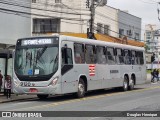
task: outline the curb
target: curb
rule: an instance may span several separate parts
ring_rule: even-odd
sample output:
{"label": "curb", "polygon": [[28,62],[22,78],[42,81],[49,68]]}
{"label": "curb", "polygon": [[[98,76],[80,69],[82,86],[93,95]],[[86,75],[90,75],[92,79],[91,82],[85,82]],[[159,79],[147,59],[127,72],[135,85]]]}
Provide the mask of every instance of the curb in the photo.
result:
{"label": "curb", "polygon": [[6,103],[18,101],[28,100],[39,99],[36,97],[31,97],[29,98],[25,98],[13,99],[9,99],[8,101],[6,97],[5,99],[7,100],[4,100],[0,101],[0,105],[2,103]]}

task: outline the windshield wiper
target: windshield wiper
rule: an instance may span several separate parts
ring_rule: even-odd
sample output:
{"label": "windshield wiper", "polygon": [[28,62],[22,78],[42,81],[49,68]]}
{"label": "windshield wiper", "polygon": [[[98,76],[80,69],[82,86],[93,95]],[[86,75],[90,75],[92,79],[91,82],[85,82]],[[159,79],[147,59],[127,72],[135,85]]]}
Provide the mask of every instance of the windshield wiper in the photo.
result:
{"label": "windshield wiper", "polygon": [[53,58],[50,62],[50,64],[54,61],[54,63],[58,61],[58,53],[55,58],[56,59]]}
{"label": "windshield wiper", "polygon": [[37,59],[36,60],[40,58],[46,50],[47,48],[47,46],[45,46],[41,51],[37,51]]}

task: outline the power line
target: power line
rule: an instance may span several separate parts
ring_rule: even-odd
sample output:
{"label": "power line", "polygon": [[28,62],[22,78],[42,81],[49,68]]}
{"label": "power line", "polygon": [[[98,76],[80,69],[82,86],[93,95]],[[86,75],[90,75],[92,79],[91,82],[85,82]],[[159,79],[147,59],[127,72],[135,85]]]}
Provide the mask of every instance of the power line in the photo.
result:
{"label": "power line", "polygon": [[[87,16],[90,14],[78,14],[77,12],[75,13],[61,12],[63,11],[59,12],[61,11],[55,11],[51,10],[53,11],[49,10],[41,9],[37,8],[33,8],[20,5],[13,3],[0,2],[0,3],[10,5],[17,6],[25,8],[33,9],[46,11],[53,12],[64,13],[68,14],[81,15],[87,15]],[[109,19],[116,22],[123,24],[127,26],[133,27],[136,29],[142,30],[142,29],[134,27],[134,26],[128,25],[124,23],[117,21],[109,17],[97,12],[97,14],[101,16]],[[69,7],[67,8],[71,9],[73,8],[69,8]],[[68,7],[66,5],[64,6]],[[62,4],[64,5],[63,2]],[[144,31],[145,31],[145,30],[144,29]]]}
{"label": "power line", "polygon": [[[69,20],[82,21],[78,18],[70,18],[62,17],[52,16],[39,14],[26,12],[19,11],[7,9],[1,8],[0,9],[2,11],[14,13],[20,14],[33,15],[37,16],[46,17],[56,18]],[[87,21],[89,19],[83,19],[83,21]]]}
{"label": "power line", "polygon": [[148,4],[157,4],[157,2],[153,1],[152,2],[148,2],[143,0],[138,0],[141,2]]}
{"label": "power line", "polygon": [[[120,33],[110,29],[106,29],[112,32],[125,37],[125,36],[132,39],[136,39],[134,38],[126,35],[120,34]],[[144,43],[144,40],[139,39],[139,41],[143,41]],[[100,32],[96,29],[93,30],[97,30],[95,31]],[[96,23],[93,24],[98,25]],[[103,26],[100,27],[105,28]],[[96,28],[97,28],[97,27],[96,26]],[[102,33],[101,32],[101,34],[102,34]]]}
{"label": "power line", "polygon": [[[123,37],[127,37],[129,36],[123,35],[115,31],[109,29],[109,31],[111,31],[120,35],[125,36]],[[100,34],[107,38],[108,37],[104,34],[102,33],[98,33]],[[144,42],[146,41],[142,40],[139,39],[140,42]],[[95,28],[94,31],[98,32],[97,28],[96,30]],[[112,35],[111,37],[113,37]],[[129,37],[129,38],[130,38],[131,37]]]}
{"label": "power line", "polygon": [[80,15],[85,15],[89,16],[89,14],[85,14],[75,13],[71,12],[73,13],[67,12],[62,11],[64,12],[61,11],[51,10],[42,9],[33,7],[30,7],[18,4],[14,3],[2,2],[1,0],[0,3],[8,5],[20,7],[30,9],[39,10],[43,11],[52,12],[63,13],[67,14]]}
{"label": "power line", "polygon": [[[50,17],[52,16],[41,15],[37,14],[33,14],[25,12],[17,11],[6,9],[0,8],[0,12],[7,13],[7,14],[12,14],[20,16],[23,14],[24,15],[24,14],[29,15],[41,16],[46,17]],[[85,23],[81,24],[83,23],[75,23],[63,21],[62,22],[73,24],[77,24],[82,25],[87,24]],[[118,34],[124,36],[125,36],[127,35],[123,35],[117,32],[110,29],[107,29],[110,31]],[[98,30],[94,28],[95,32],[96,31]],[[22,17],[26,17],[27,16],[22,16]],[[67,19],[65,20],[69,20],[71,19]],[[81,20],[77,20],[75,21],[79,21]],[[96,25],[98,24],[93,23]],[[128,36],[127,36],[127,37],[132,38]],[[28,16],[27,18],[29,18]],[[72,18],[71,20],[73,20]],[[103,33],[102,35],[104,35]],[[133,37],[132,39],[134,39]],[[142,41],[141,39],[140,41]],[[10,13],[10,12],[11,12],[12,13]],[[74,20],[75,20],[75,19],[74,18]],[[97,28],[97,27],[96,26],[96,28]],[[103,26],[103,28],[104,28],[104,27]]]}
{"label": "power line", "polygon": [[154,0],[149,0],[152,1],[156,3],[158,3],[158,2]]}
{"label": "power line", "polygon": [[[40,15],[41,14],[27,13],[27,12],[21,12],[21,11],[9,10],[9,9],[3,9],[3,8],[0,8],[0,10],[3,10],[3,11],[10,12],[14,13],[16,15],[26,14],[27,15],[43,16],[43,17],[55,17],[56,16]],[[82,21],[76,18],[65,18],[64,16],[63,18],[60,19],[66,19],[66,20],[76,20],[76,21]],[[13,4],[10,3],[6,3],[11,5],[13,5]],[[77,23],[72,23],[72,24],[77,24]],[[110,31],[115,32],[115,31],[112,31],[111,29]],[[60,17],[56,17],[56,18],[60,18]],[[26,7],[26,6],[23,6],[23,7]],[[117,34],[120,34],[116,32]],[[28,6],[27,8],[29,8]],[[19,6],[22,7],[22,6]],[[130,37],[130,38],[132,38]],[[1,3],[1,2],[0,2]],[[15,4],[14,5],[15,5]],[[17,6],[17,5],[16,5]],[[2,12],[2,11],[1,11]],[[18,13],[18,14],[17,14]],[[88,20],[88,19],[87,19]]]}
{"label": "power line", "polygon": [[[29,0],[29,1],[19,1],[19,0],[12,0],[12,1],[9,0],[8,1],[7,0],[3,0],[3,1],[12,2],[12,3],[20,3],[24,5],[28,4],[30,7],[31,5],[38,5],[39,6],[41,5],[41,6],[50,6],[50,7],[53,7],[57,5],[57,3],[53,2],[54,0],[51,2],[55,4],[47,3],[46,2],[43,2],[39,0],[38,1],[36,1],[36,3],[32,3],[32,0]],[[71,8],[75,10],[81,10],[81,11],[90,11],[85,9]],[[61,2],[61,4],[64,4]],[[2,1],[2,0],[1,0]],[[29,2],[30,1],[30,2]],[[64,6],[64,5],[63,5]],[[66,7],[66,6],[65,7]]]}
{"label": "power line", "polygon": [[115,21],[114,22],[122,24],[128,27],[132,27],[132,28],[145,31],[144,29],[138,28],[134,26],[121,22],[111,18],[112,17],[109,17],[103,14],[96,11],[96,14],[100,16],[111,20],[111,21]]}

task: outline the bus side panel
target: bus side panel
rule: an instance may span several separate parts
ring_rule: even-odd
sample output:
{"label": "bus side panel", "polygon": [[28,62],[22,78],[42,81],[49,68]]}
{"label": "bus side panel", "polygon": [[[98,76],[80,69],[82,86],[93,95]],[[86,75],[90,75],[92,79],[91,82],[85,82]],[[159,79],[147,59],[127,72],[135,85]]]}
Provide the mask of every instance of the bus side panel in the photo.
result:
{"label": "bus side panel", "polygon": [[[68,93],[72,93],[77,91],[77,86],[78,82],[76,81],[77,79],[77,77],[75,73],[75,67],[73,64],[73,68],[69,70],[69,71],[62,75],[61,79],[62,81],[62,92],[63,94]],[[74,54],[73,51],[73,42],[67,41],[62,41],[62,46],[63,48],[66,44],[67,46],[67,48],[71,48],[72,52],[72,61],[73,59]]]}
{"label": "bus side panel", "polygon": [[107,65],[108,71],[109,69],[109,74],[107,75],[110,75],[109,83],[109,87],[118,87],[123,85],[123,81],[121,71],[125,69],[122,69],[122,66],[118,65]]}
{"label": "bus side panel", "polygon": [[100,81],[98,82],[102,84],[102,87],[100,88],[105,88],[109,87],[109,81],[108,80],[110,79],[107,79],[109,71],[108,70],[106,66],[106,64],[101,64],[97,65],[97,67],[98,77]]}
{"label": "bus side panel", "polygon": [[[92,90],[101,89],[102,87],[102,80],[103,76],[101,75],[102,76],[99,75],[100,71],[99,72],[100,66],[97,64],[93,64],[93,66],[95,66],[93,69],[94,70],[96,71],[92,71],[92,67],[91,68],[92,64],[87,64],[85,65],[89,68],[86,69],[88,69],[87,73],[88,77],[88,90]],[[91,70],[91,72],[88,71]]]}
{"label": "bus side panel", "polygon": [[146,77],[146,66],[144,65],[139,65],[137,66],[136,67],[136,71],[135,69],[136,73],[136,84],[141,84],[145,83]]}

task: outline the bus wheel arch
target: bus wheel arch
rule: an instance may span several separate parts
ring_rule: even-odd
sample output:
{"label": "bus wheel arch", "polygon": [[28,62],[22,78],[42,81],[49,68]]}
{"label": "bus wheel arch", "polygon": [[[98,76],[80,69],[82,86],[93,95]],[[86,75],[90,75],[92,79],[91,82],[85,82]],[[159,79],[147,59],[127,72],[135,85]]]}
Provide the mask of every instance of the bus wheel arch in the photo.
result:
{"label": "bus wheel arch", "polygon": [[129,78],[128,74],[126,74],[124,75],[123,86],[123,91],[127,91],[129,87]]}
{"label": "bus wheel arch", "polygon": [[131,77],[130,81],[129,90],[133,90],[134,88],[135,83],[136,85],[136,78],[135,74],[132,74]]}
{"label": "bus wheel arch", "polygon": [[80,98],[84,97],[87,90],[87,78],[85,76],[81,76],[79,79],[78,86],[77,97]]}

